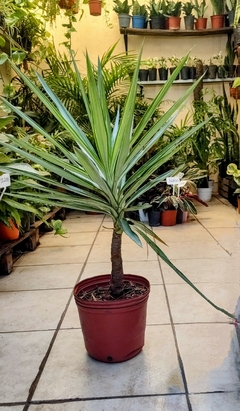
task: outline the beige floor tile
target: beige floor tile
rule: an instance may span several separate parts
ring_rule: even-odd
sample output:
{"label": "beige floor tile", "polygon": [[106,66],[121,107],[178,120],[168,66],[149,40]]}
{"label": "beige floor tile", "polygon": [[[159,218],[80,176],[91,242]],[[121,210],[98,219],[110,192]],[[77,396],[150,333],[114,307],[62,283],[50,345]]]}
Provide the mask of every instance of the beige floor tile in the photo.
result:
{"label": "beige floor tile", "polygon": [[206,229],[199,224],[196,225],[195,222],[191,222],[187,224],[181,224],[171,227],[166,228],[161,226],[154,229],[156,233],[162,240],[168,244],[168,242],[175,243],[175,242],[196,241],[201,241],[203,242],[212,241],[212,237],[210,233],[208,233]]}
{"label": "beige floor tile", "polygon": [[44,234],[40,239],[40,247],[62,247],[66,246],[87,245],[91,245],[93,242],[95,238],[96,234],[95,232],[70,232],[66,234],[65,233],[64,237],[50,233]]}
{"label": "beige floor tile", "polygon": [[[167,284],[167,293],[174,322],[177,323],[221,322],[227,322],[231,320],[224,314],[213,307],[206,301],[194,290],[187,284]],[[214,303],[224,309],[231,313],[234,313],[239,295],[239,288],[234,284],[223,284],[201,283],[196,285],[202,293]]]}
{"label": "beige floor tile", "polygon": [[152,285],[149,297],[147,312],[147,323],[148,325],[153,324],[151,325],[158,324],[170,324],[169,312],[168,310],[165,293],[162,285]]}
{"label": "beige floor tile", "polygon": [[[222,283],[220,284],[229,283],[235,283],[236,285],[240,284],[239,259],[231,257],[230,260],[227,256],[227,258],[217,258],[219,259],[212,258],[196,259],[192,258],[186,259],[177,259],[179,260],[172,259],[171,262],[185,275],[194,283]],[[164,279],[165,283],[169,284],[180,283],[184,283],[184,281],[177,275],[173,269],[168,266],[165,262],[161,261],[161,265]]]}
{"label": "beige floor tile", "polygon": [[240,255],[240,225],[238,225],[232,228],[210,228],[209,231],[214,238],[218,241],[220,245],[226,249],[231,255]]}
{"label": "beige floor tile", "polygon": [[[1,403],[25,401],[28,395],[29,389],[37,373],[42,360],[47,350],[53,335],[53,331],[47,331],[43,332],[13,333],[0,334],[1,348],[0,363],[1,377],[2,381],[0,385],[0,399]],[[8,410],[15,411],[15,407],[11,406]]]}
{"label": "beige floor tile", "polygon": [[167,245],[169,246],[162,245],[161,248],[167,256],[171,259],[185,259],[189,258],[193,259],[214,258],[216,259],[225,257],[229,257],[229,255],[225,249],[220,246],[214,239],[210,239],[207,243],[199,241],[190,241],[186,240],[179,242],[168,242]]}
{"label": "beige floor tile", "polygon": [[86,353],[83,344],[82,336],[80,330],[62,330],[58,335],[33,399],[36,400],[46,400],[54,398],[82,398],[107,397],[111,392],[111,396],[120,396],[177,393],[183,392],[183,385],[178,365],[174,342],[171,327],[167,325],[160,326],[147,326],[146,341],[143,351],[139,355],[127,362],[116,364],[105,364],[91,359]]}
{"label": "beige floor tile", "polygon": [[89,401],[83,401],[51,405],[31,406],[29,411],[121,411],[154,411],[158,410],[165,411],[171,411],[175,410],[180,411],[188,411],[185,395],[176,395],[172,396],[167,396],[125,398],[108,399]]}
{"label": "beige floor tile", "polygon": [[192,405],[194,411],[209,411],[213,410],[220,411],[239,411],[240,397],[239,392],[231,392],[227,393],[223,392],[224,393],[212,393],[193,395],[190,396],[190,401]]}
{"label": "beige floor tile", "polygon": [[81,328],[78,312],[78,311],[74,298],[71,299],[71,300],[68,308],[61,326],[61,329],[77,329]]}
{"label": "beige floor tile", "polygon": [[66,220],[65,220],[63,225],[68,231],[68,233],[79,232],[95,232],[100,229],[102,221],[103,220],[94,220],[96,221],[90,220],[89,218],[82,222],[72,220],[74,219]]}
{"label": "beige floor tile", "polygon": [[[176,333],[180,351],[184,366],[188,387],[190,393],[201,393],[215,391],[235,391],[239,390],[239,383],[237,365],[237,360],[239,360],[239,348],[236,339],[236,334],[234,326],[226,324],[193,324],[189,325],[176,325]],[[233,411],[226,407],[224,411]],[[213,408],[214,411],[218,411],[218,408]],[[203,411],[200,407],[198,411]]]}
{"label": "beige floor tile", "polygon": [[0,291],[7,291],[30,290],[45,289],[68,288],[72,288],[74,285],[81,271],[83,264],[63,264],[61,265],[35,266],[15,267],[10,275],[6,276],[0,277]]}
{"label": "beige floor tile", "polygon": [[47,249],[43,247],[39,247],[33,252],[28,253],[22,256],[15,264],[15,266],[21,266],[48,265],[57,264],[55,265],[64,264],[76,264],[85,262],[91,246],[87,245],[88,246],[82,245],[84,246],[76,246],[54,247],[48,247]]}
{"label": "beige floor tile", "polygon": [[13,292],[5,292],[1,293],[0,304],[0,310],[1,314],[0,321],[0,328],[1,332],[24,331],[43,330],[54,329],[56,328],[62,314],[69,299],[71,294],[72,289],[60,290],[23,291]]}
{"label": "beige floor tile", "polygon": [[226,212],[225,216],[222,212],[220,216],[217,211],[212,214],[212,216],[208,214],[200,215],[197,216],[198,220],[207,228],[222,227],[233,227],[239,225],[240,219],[239,215],[236,213],[232,215],[228,215]]}

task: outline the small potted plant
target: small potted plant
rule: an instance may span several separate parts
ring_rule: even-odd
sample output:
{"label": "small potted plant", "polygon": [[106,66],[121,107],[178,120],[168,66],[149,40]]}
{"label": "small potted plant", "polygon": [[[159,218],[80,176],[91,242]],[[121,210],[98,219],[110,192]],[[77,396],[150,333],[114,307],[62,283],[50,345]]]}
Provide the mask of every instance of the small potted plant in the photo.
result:
{"label": "small potted plant", "polygon": [[[236,184],[240,187],[240,169],[238,169],[237,165],[233,163],[229,163],[227,167],[227,173],[228,175],[232,175],[234,180]],[[240,188],[237,188],[233,193],[238,195],[238,212],[240,215]]]}
{"label": "small potted plant", "polygon": [[195,27],[197,30],[202,29],[206,29],[207,25],[207,19],[208,18],[204,17],[207,7],[206,2],[206,0],[202,0],[200,3],[200,0],[191,0],[191,1],[193,5],[195,13],[196,11],[197,17],[195,23]]}
{"label": "small potted plant", "polygon": [[240,99],[240,77],[236,77],[234,81],[230,85],[230,96],[235,98],[236,100],[239,99]]}
{"label": "small potted plant", "polygon": [[169,29],[176,30],[180,29],[181,20],[182,2],[180,1],[175,1],[177,2],[170,0],[172,1],[168,1],[168,5],[167,12],[168,17]]}
{"label": "small potted plant", "polygon": [[132,5],[130,4],[128,4],[128,0],[122,0],[124,1],[118,0],[113,0],[114,5],[112,10],[118,14],[119,26],[121,28],[128,28],[130,25],[131,15],[130,17],[130,12]]}
{"label": "small potted plant", "polygon": [[194,28],[194,22],[195,18],[193,14],[192,15],[193,8],[194,10],[194,5],[189,1],[185,3],[184,3],[182,7],[182,10],[184,14],[184,18],[185,28],[187,30],[193,30]]}
{"label": "small potted plant", "polygon": [[150,29],[165,29],[165,18],[164,14],[166,13],[167,7],[165,0],[156,0],[150,0],[150,2],[148,6],[150,22]]}
{"label": "small potted plant", "polygon": [[139,0],[133,0],[132,5],[132,27],[134,28],[138,28],[142,29],[146,28],[147,24],[147,20],[148,16],[147,7],[145,4],[141,5],[140,4],[138,1]]}
{"label": "small potted plant", "polygon": [[162,80],[166,81],[168,78],[168,69],[167,62],[168,62],[167,58],[163,57],[160,57],[158,60],[159,69],[158,67],[159,76],[160,80]]}
{"label": "small potted plant", "polygon": [[152,81],[156,81],[157,79],[157,71],[158,61],[159,61],[157,57],[153,57],[155,58],[149,58],[146,62],[147,68],[148,66],[149,76],[149,80]]}
{"label": "small potted plant", "polygon": [[147,63],[147,61],[143,60],[141,60],[140,68],[139,69],[139,73],[138,75],[139,81],[148,81],[149,75],[149,69]]}
{"label": "small potted plant", "polygon": [[213,8],[213,14],[214,15],[210,16],[211,20],[211,24],[213,29],[222,28],[224,25],[224,16],[225,4],[225,0],[210,0]]}
{"label": "small potted plant", "polygon": [[[172,74],[173,73],[175,69],[178,65],[180,61],[180,58],[176,57],[176,55],[174,55],[168,58],[168,59],[171,65],[169,69],[170,70],[170,74]],[[179,78],[179,74],[176,78],[177,81]]]}

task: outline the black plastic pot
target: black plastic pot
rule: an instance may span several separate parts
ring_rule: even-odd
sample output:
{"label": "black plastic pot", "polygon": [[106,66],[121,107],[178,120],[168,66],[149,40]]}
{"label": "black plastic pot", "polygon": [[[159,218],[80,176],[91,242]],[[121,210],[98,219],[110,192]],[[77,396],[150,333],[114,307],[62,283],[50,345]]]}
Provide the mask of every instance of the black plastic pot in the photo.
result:
{"label": "black plastic pot", "polygon": [[[170,69],[170,73],[171,75],[174,71],[176,67],[170,67],[169,71]],[[176,78],[177,81],[179,78],[179,74]]]}
{"label": "black plastic pot", "polygon": [[164,67],[158,69],[159,73],[159,77],[161,81],[162,80],[166,81],[168,78],[168,69],[166,68],[162,68]]}
{"label": "black plastic pot", "polygon": [[149,209],[148,214],[149,221],[149,225],[152,227],[155,227],[160,226],[160,216],[161,212],[159,210]]}
{"label": "black plastic pot", "polygon": [[189,67],[189,78],[191,79],[195,79],[196,77],[196,67]]}
{"label": "black plastic pot", "polygon": [[209,75],[209,66],[207,65],[203,65],[203,73],[205,73],[203,78],[206,79],[208,79]]}
{"label": "black plastic pot", "polygon": [[188,80],[190,77],[190,71],[188,66],[183,66],[181,70],[181,79],[184,80]]}
{"label": "black plastic pot", "polygon": [[142,81],[147,81],[148,79],[149,74],[149,70],[145,69],[139,69],[139,80]]}
{"label": "black plastic pot", "polygon": [[150,29],[165,29],[165,17],[163,16],[150,16]]}
{"label": "black plastic pot", "polygon": [[150,69],[149,70],[149,81],[156,81],[157,79],[157,70],[156,68],[152,68]]}
{"label": "black plastic pot", "polygon": [[214,65],[210,64],[208,69],[209,75],[209,79],[215,79],[217,74],[217,65]]}

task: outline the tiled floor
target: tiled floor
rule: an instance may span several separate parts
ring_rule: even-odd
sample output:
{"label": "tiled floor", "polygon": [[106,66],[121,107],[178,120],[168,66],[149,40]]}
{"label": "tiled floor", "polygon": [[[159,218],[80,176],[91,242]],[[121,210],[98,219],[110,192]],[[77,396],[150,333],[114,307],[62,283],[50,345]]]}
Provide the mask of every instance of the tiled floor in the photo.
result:
{"label": "tiled floor", "polygon": [[[67,238],[56,237],[50,232],[41,237],[41,244],[34,252],[24,255],[17,261],[11,275],[0,278],[0,377],[0,411],[209,411],[240,411],[239,349],[235,328],[223,314],[210,306],[163,263],[159,262],[155,254],[145,244],[142,250],[128,239],[124,237],[123,252],[125,272],[140,274],[147,277],[152,284],[148,308],[146,342],[143,351],[130,361],[118,364],[104,364],[91,359],[85,352],[77,311],[71,294],[74,284],[81,278],[109,272],[109,248],[111,236],[111,221],[102,215],[94,216],[71,212],[64,224],[68,231]],[[168,245],[163,248],[176,265],[212,300],[229,311],[234,313],[240,293],[240,216],[233,207],[223,200],[215,196],[207,209],[199,204],[197,218],[190,217],[187,223],[168,228],[160,227],[154,229]]]}

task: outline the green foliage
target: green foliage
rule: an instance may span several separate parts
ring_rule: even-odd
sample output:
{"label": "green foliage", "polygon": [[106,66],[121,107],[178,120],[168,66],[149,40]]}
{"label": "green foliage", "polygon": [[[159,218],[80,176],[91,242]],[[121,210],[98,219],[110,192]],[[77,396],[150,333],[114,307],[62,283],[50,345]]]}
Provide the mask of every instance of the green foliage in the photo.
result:
{"label": "green foliage", "polygon": [[140,4],[138,1],[139,0],[132,0],[132,15],[139,15],[147,17],[148,13],[147,10],[147,6],[145,4],[141,5]]}
{"label": "green foliage", "polygon": [[197,0],[191,0],[192,3],[194,7],[195,12],[196,11],[198,19],[199,18],[204,17],[206,10],[208,6],[206,4],[206,0],[202,0],[201,2]]}
{"label": "green foliage", "polygon": [[210,0],[213,8],[213,11],[215,15],[219,15],[224,14],[224,12],[225,0]]}
{"label": "green foliage", "polygon": [[180,17],[182,9],[182,2],[180,1],[171,1],[167,0],[167,15],[171,16]]}
{"label": "green foliage", "polygon": [[[240,171],[234,163],[229,163],[227,167],[227,174],[233,176],[234,180],[239,187],[240,185]],[[235,194],[240,194],[240,189],[236,189],[234,193]]]}
{"label": "green foliage", "polygon": [[[137,89],[138,75],[141,57],[139,56],[136,67],[122,113],[118,112],[114,124],[110,118],[101,67],[99,62],[97,79],[93,67],[87,54],[86,59],[88,75],[88,87],[87,92],[74,60],[73,62],[77,80],[91,125],[95,143],[95,148],[86,135],[40,75],[37,75],[44,93],[22,73],[15,65],[11,65],[17,73],[45,105],[72,137],[74,141],[74,151],[69,152],[60,143],[56,144],[67,162],[60,157],[42,151],[23,139],[18,139],[10,135],[11,143],[1,143],[28,160],[39,164],[51,173],[57,174],[64,179],[64,183],[59,183],[59,187],[65,188],[66,192],[55,191],[55,181],[49,176],[44,176],[26,169],[17,169],[18,174],[32,178],[21,181],[25,186],[25,191],[19,190],[12,198],[20,198],[26,201],[40,202],[50,205],[63,206],[77,210],[99,211],[104,213],[112,218],[114,227],[112,247],[116,245],[114,240],[124,232],[139,245],[141,245],[140,237],[185,281],[213,306],[232,318],[233,315],[220,308],[213,303],[197,289],[183,273],[175,267],[155,242],[161,239],[141,222],[126,219],[124,214],[137,208],[133,204],[138,198],[167,177],[173,175],[177,171],[171,170],[149,181],[153,173],[173,156],[179,149],[184,141],[202,127],[204,123],[199,124],[191,129],[191,133],[186,133],[160,151],[139,168],[133,176],[130,171],[136,164],[154,145],[172,123],[188,97],[201,79],[196,81],[169,109],[162,117],[157,120],[151,128],[143,132],[156,109],[164,98],[176,77],[187,60],[188,56],[183,59],[175,72],[155,97],[137,126],[133,130],[133,121]],[[122,278],[123,272],[116,262],[121,261],[121,249],[119,241],[115,251],[117,255],[112,255],[112,271],[111,282],[114,286],[119,284],[118,275]],[[6,100],[5,102],[10,108],[28,122],[36,131],[40,133],[53,143],[52,137],[47,133],[34,121]],[[2,171],[9,170],[13,172],[14,166],[0,166]]]}
{"label": "green foliage", "polygon": [[149,13],[150,17],[155,16],[165,16],[163,15],[167,14],[167,4],[165,0],[150,0],[148,7],[149,11]]}
{"label": "green foliage", "polygon": [[113,11],[114,11],[118,14],[129,14],[132,6],[131,4],[128,4],[128,0],[122,0],[124,1],[118,0],[113,0],[114,5],[113,7]]}
{"label": "green foliage", "polygon": [[192,12],[194,8],[194,6],[191,2],[187,2],[183,4],[182,9],[185,15],[188,16],[192,15]]}

